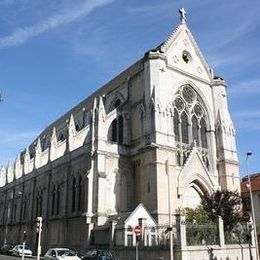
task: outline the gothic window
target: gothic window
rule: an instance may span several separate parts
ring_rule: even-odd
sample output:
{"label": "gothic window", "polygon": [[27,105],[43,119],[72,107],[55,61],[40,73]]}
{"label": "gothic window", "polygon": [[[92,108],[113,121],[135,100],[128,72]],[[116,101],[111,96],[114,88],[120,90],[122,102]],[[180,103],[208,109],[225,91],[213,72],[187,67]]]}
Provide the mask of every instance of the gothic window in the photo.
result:
{"label": "gothic window", "polygon": [[118,128],[118,123],[117,119],[114,119],[112,123],[112,142],[117,142],[117,138],[118,134],[117,132]]}
{"label": "gothic window", "polygon": [[115,109],[119,106],[121,105],[121,100],[119,99],[118,98],[115,102],[114,107]]}
{"label": "gothic window", "polygon": [[111,128],[111,141],[113,142],[117,142],[119,144],[123,144],[124,132],[124,121],[122,116],[120,114],[120,116],[112,121]]}
{"label": "gothic window", "polygon": [[56,195],[57,199],[56,204],[56,215],[58,215],[60,211],[60,199],[61,195],[60,197],[61,188],[60,190],[60,185],[58,185],[57,190],[57,194]]}
{"label": "gothic window", "polygon": [[121,144],[123,143],[123,134],[124,126],[123,117],[121,116],[119,116],[118,121],[118,143]]}
{"label": "gothic window", "polygon": [[39,197],[39,214],[37,215],[42,216],[42,192],[40,192]]}
{"label": "gothic window", "polygon": [[17,200],[15,200],[14,203],[12,216],[13,222],[16,222],[16,218],[17,206]]}
{"label": "gothic window", "polygon": [[36,217],[41,216],[42,214],[42,191],[39,190],[37,193],[36,202],[36,212],[35,210]]}
{"label": "gothic window", "polygon": [[188,131],[188,127],[189,127],[187,114],[184,111],[181,115],[181,128],[182,132],[181,130],[182,136],[182,143],[184,143],[188,144],[189,142]]}
{"label": "gothic window", "polygon": [[178,113],[176,109],[174,109],[174,128],[175,140],[179,142],[180,141],[179,126],[179,117]]}
{"label": "gothic window", "polygon": [[193,141],[196,141],[197,145],[199,145],[199,131],[198,120],[196,116],[194,115],[193,114],[192,121],[192,133]]}
{"label": "gothic window", "polygon": [[77,132],[81,130],[82,128],[82,127],[79,122],[75,122],[75,129]]}
{"label": "gothic window", "polygon": [[78,190],[78,211],[81,212],[82,210],[82,184],[83,186],[82,182],[82,178],[80,175],[79,179]]}
{"label": "gothic window", "polygon": [[55,213],[55,204],[56,192],[56,188],[57,187],[53,186],[52,192],[52,196],[51,211],[51,212],[52,217]]}
{"label": "gothic window", "polygon": [[72,196],[71,200],[72,198],[71,211],[74,212],[75,212],[75,207],[76,193],[76,178],[73,179],[72,190]]}
{"label": "gothic window", "polygon": [[[203,105],[203,101],[196,91],[189,85],[183,85],[178,91],[175,98],[172,103],[174,109],[173,130],[177,144],[176,161],[177,165],[182,166],[188,158],[191,146],[195,141],[198,147],[208,149],[207,130],[207,124],[208,120],[206,111]],[[209,165],[208,152],[205,150],[203,150],[203,160],[208,169]],[[202,149],[198,150],[202,153]]]}
{"label": "gothic window", "polygon": [[150,193],[151,189],[150,182],[148,180],[147,187],[147,193]]}
{"label": "gothic window", "polygon": [[207,148],[207,134],[206,136],[207,132],[206,127],[206,123],[203,117],[200,121],[201,131],[201,145],[203,148]]}
{"label": "gothic window", "polygon": [[58,141],[62,142],[63,141],[65,140],[65,137],[63,133],[61,132],[58,137]]}

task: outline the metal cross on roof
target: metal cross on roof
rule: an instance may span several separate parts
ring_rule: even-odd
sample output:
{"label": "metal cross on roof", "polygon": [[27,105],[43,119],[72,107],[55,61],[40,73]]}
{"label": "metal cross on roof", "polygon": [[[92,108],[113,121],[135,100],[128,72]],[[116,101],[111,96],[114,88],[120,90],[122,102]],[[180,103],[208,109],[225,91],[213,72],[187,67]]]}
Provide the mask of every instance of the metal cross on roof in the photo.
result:
{"label": "metal cross on roof", "polygon": [[181,23],[185,23],[186,21],[186,14],[187,14],[184,8],[183,8],[179,9]]}

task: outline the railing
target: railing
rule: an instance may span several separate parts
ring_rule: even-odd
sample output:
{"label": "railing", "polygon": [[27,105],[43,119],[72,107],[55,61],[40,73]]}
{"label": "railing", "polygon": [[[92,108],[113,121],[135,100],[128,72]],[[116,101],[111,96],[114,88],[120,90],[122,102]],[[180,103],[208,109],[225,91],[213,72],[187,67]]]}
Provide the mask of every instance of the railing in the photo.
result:
{"label": "railing", "polygon": [[252,231],[247,223],[240,223],[231,231],[227,231],[224,233],[225,239],[225,244],[245,244],[252,243],[251,240],[251,231]]}
{"label": "railing", "polygon": [[202,245],[215,245],[219,244],[219,235],[218,226],[217,224],[212,222],[212,223],[197,224],[193,223],[187,223],[186,226],[186,240],[187,246]]}

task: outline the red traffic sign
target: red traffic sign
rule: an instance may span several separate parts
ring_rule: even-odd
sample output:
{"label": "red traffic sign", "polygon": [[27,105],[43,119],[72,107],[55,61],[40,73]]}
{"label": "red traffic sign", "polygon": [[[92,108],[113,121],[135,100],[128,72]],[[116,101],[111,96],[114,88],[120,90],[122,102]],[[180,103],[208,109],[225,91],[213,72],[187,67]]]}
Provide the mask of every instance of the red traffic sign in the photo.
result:
{"label": "red traffic sign", "polygon": [[142,230],[141,226],[135,226],[134,231],[134,232],[136,236],[140,236],[142,231]]}

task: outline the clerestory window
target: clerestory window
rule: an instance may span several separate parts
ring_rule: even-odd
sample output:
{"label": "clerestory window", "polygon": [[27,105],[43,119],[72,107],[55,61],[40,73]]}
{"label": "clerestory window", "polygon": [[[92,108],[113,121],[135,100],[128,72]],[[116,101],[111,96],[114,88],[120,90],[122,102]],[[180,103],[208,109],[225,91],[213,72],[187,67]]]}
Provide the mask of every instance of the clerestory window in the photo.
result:
{"label": "clerestory window", "polygon": [[112,121],[111,126],[111,138],[110,140],[119,144],[123,144],[124,134],[124,120],[122,116],[120,114],[120,116]]}

